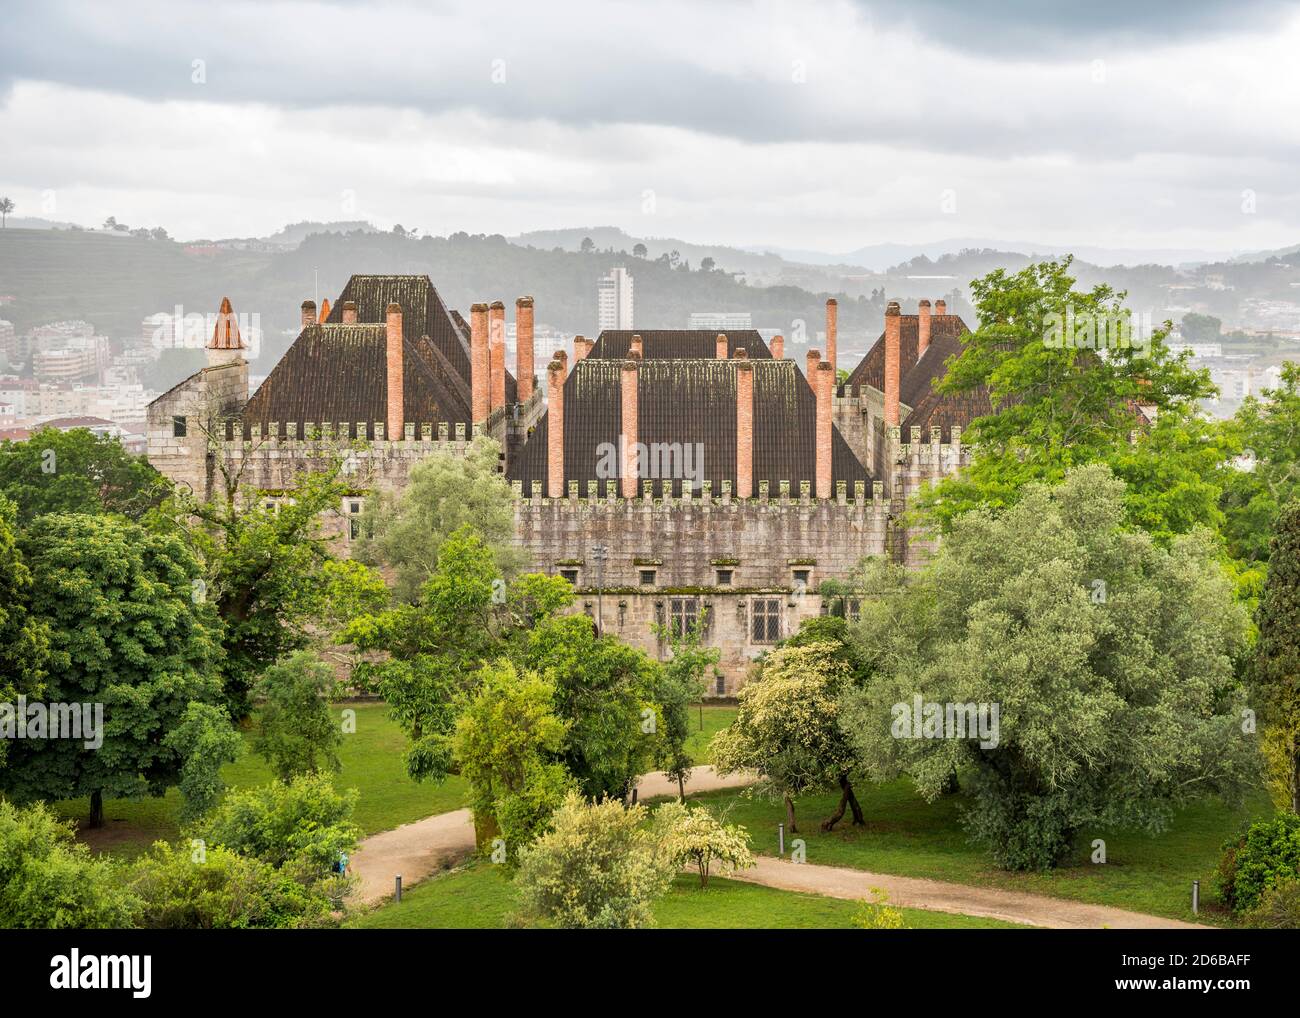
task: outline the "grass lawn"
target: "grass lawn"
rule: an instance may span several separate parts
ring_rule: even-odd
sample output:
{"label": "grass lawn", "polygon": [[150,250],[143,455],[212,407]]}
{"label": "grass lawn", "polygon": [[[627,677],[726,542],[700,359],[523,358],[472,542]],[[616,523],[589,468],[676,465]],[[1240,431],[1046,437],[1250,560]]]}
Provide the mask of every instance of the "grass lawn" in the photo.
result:
{"label": "grass lawn", "polygon": [[[1262,793],[1235,812],[1211,798],[1178,812],[1170,829],[1155,838],[1138,832],[1100,829],[1082,832],[1071,858],[1051,874],[1005,872],[995,867],[981,850],[968,842],[958,812],[965,798],[958,793],[927,805],[913,790],[909,778],[877,786],[854,785],[868,823],[855,829],[846,817],[830,834],[820,831],[820,821],[835,811],[839,793],[806,797],[796,801],[797,836],[805,840],[807,862],[1057,896],[1191,921],[1230,924],[1230,918],[1218,903],[1212,879],[1222,843],[1247,817],[1271,814],[1271,805]],[[731,790],[698,796],[729,822],[746,826],[757,853],[777,854],[777,824],[785,821],[782,804]],[[1190,913],[1191,880],[1201,880],[1201,912],[1198,918]],[[1093,839],[1105,840],[1107,863],[1091,863]]]}
{"label": "grass lawn", "polygon": [[737,709],[734,705],[702,706],[696,705],[691,708],[691,733],[687,743],[687,750],[696,764],[707,764],[712,762],[712,756],[708,749],[708,743],[715,733],[729,726],[735,718]]}
{"label": "grass lawn", "polygon": [[[780,890],[714,877],[706,890],[699,890],[697,877],[682,874],[655,909],[658,926],[665,928],[753,928],[776,929],[815,928],[852,928],[851,917],[858,908],[857,902]],[[347,925],[352,928],[408,928],[440,929],[501,928],[513,907],[513,889],[499,868],[487,863],[476,862],[429,879],[404,894],[402,904],[389,904],[353,918]],[[912,909],[900,909],[909,928],[1006,928],[1013,925],[995,920]]]}
{"label": "grass lawn", "polygon": [[[441,784],[413,782],[406,774],[404,762],[406,739],[381,702],[338,704],[356,711],[356,733],[345,735],[339,751],[343,769],[335,776],[336,788],[357,788],[360,794],[354,818],[365,834],[387,830],[432,814],[459,809],[466,804],[466,782],[454,775]],[[163,798],[105,800],[105,826],[101,831],[82,831],[83,839],[94,848],[130,857],[142,852],[155,840],[173,840],[179,835],[177,819],[181,801],[178,790],[171,788]],[[241,759],[223,769],[223,779],[230,788],[245,788],[268,783],[273,778],[268,764],[251,750],[251,733],[244,733],[248,747]],[[72,800],[54,804],[62,817],[83,821],[88,814],[89,800]]]}

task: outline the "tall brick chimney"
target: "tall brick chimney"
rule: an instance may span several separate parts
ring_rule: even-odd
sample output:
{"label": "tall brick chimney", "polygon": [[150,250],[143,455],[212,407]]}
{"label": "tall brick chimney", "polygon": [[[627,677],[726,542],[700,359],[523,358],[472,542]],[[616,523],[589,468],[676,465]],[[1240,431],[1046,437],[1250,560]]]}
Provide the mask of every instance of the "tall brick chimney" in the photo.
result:
{"label": "tall brick chimney", "polygon": [[899,303],[890,301],[887,306],[885,314],[884,389],[884,418],[887,426],[895,426],[899,424],[900,379],[900,333],[901,319]]}
{"label": "tall brick chimney", "polygon": [[322,301],[319,312],[318,319],[318,324],[325,324],[329,316],[331,310],[331,306],[328,297]]}
{"label": "tall brick chimney", "polygon": [[480,302],[472,304],[470,314],[471,338],[471,422],[475,425],[485,421],[488,417],[490,393],[489,386],[490,364],[488,344],[488,304]]}
{"label": "tall brick chimney", "polygon": [[532,296],[524,296],[517,299],[516,304],[517,347],[516,352],[516,373],[518,396],[518,401],[523,404],[532,396],[534,385],[534,300]]}
{"label": "tall brick chimney", "polygon": [[301,308],[301,326],[305,328],[317,323],[316,306],[315,302],[311,299],[303,301]]}
{"label": "tall brick chimney", "polygon": [[574,364],[586,358],[590,353],[594,346],[594,341],[588,339],[584,336],[579,335],[574,337]]}
{"label": "tall brick chimney", "polygon": [[947,315],[946,302],[944,299],[939,299],[935,301],[934,313],[937,315]]}
{"label": "tall brick chimney", "polygon": [[715,343],[715,355],[717,359],[728,359],[728,341],[725,334],[718,334]]}
{"label": "tall brick chimney", "polygon": [[351,301],[346,301],[343,306],[342,317],[343,324],[357,324],[357,307],[355,302]]}
{"label": "tall brick chimney", "polygon": [[784,358],[784,339],[782,335],[776,335],[772,340],[770,346],[772,357],[779,360]]}
{"label": "tall brick chimney", "polygon": [[738,348],[735,355],[737,374],[737,406],[736,431],[737,435],[736,458],[736,496],[745,500],[753,495],[753,366],[743,348]]}
{"label": "tall brick chimney", "polygon": [[631,339],[629,350],[629,356],[643,357],[643,340],[641,334],[634,334]]}
{"label": "tall brick chimney", "polygon": [[838,307],[836,299],[831,298],[826,301],[826,362],[830,364],[833,373],[831,378],[835,379],[834,372],[837,366],[837,333]]}
{"label": "tall brick chimney", "polygon": [[566,368],[562,351],[557,354],[547,367],[548,399],[547,475],[546,494],[552,498],[559,498],[564,496],[564,387]]}
{"label": "tall brick chimney", "polygon": [[404,435],[404,374],[402,310],[398,303],[390,303],[386,310],[386,373],[387,405],[386,434],[390,441],[400,440]]}
{"label": "tall brick chimney", "polygon": [[638,483],[636,447],[638,440],[638,385],[640,357],[630,357],[623,362],[620,374],[621,380],[621,488],[622,498],[631,499],[636,495]]}
{"label": "tall brick chimney", "polygon": [[931,307],[929,299],[920,299],[918,306],[918,362],[930,343],[931,327]]}
{"label": "tall brick chimney", "polygon": [[814,389],[816,396],[816,461],[815,465],[816,473],[815,489],[817,498],[829,498],[832,494],[832,405],[835,380],[835,371],[828,360],[819,363],[814,373],[816,379]]}
{"label": "tall brick chimney", "polygon": [[811,349],[807,352],[806,359],[806,380],[815,393],[816,377],[815,373],[820,362],[820,352],[815,349]]}
{"label": "tall brick chimney", "polygon": [[495,301],[490,305],[489,320],[489,351],[491,376],[490,405],[493,410],[505,405],[505,304],[501,301]]}

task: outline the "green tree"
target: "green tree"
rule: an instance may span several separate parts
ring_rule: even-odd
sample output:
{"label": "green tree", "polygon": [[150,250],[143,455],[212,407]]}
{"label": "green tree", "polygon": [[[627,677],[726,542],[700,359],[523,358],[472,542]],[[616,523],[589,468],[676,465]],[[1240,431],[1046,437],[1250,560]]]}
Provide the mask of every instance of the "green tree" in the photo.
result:
{"label": "green tree", "polygon": [[165,501],[171,490],[170,483],[143,458],[127,452],[118,439],[99,436],[82,427],[65,431],[43,427],[24,442],[0,442],[0,492],[18,505],[17,522],[24,526],[39,515],[54,513],[119,513],[138,521]]}
{"label": "green tree", "polygon": [[587,804],[578,793],[570,793],[553,816],[553,829],[520,850],[515,884],[518,890],[517,922],[540,922],[566,929],[626,929],[653,926],[653,902],[669,888],[675,871],[651,831],[647,830],[645,806],[638,805],[627,808],[613,799]]}
{"label": "green tree", "polygon": [[759,675],[741,688],[737,716],[731,725],[714,736],[711,744],[716,772],[723,775],[748,770],[755,771],[759,779],[755,789],[785,802],[787,830],[797,833],[795,799],[804,794],[837,786],[842,794],[837,812],[823,822],[822,830],[830,830],[851,806],[854,824],[866,823],[850,782],[857,765],[851,744],[840,726],[840,695],[852,685],[852,675],[840,657],[841,649],[831,642],[780,647],[765,659]]}
{"label": "green tree", "polygon": [[0,228],[5,228],[7,225],[7,216],[14,211],[15,204],[8,196],[0,197]]}
{"label": "green tree", "polygon": [[199,564],[178,538],[151,532],[121,517],[56,514],[39,517],[24,533],[22,545],[34,577],[32,611],[46,620],[50,628],[51,662],[44,695],[51,703],[103,705],[102,746],[88,752],[83,739],[53,738],[19,740],[11,743],[9,766],[0,772],[0,789],[19,799],[90,797],[90,825],[103,824],[103,797],[159,796],[178,781],[184,760],[166,737],[182,723],[190,702],[216,702],[221,691],[215,665],[219,654],[220,624],[210,607],[194,596]]}
{"label": "green tree", "polygon": [[[1243,732],[1244,694],[1233,672],[1249,626],[1209,534],[1199,529],[1162,547],[1147,534],[1124,528],[1124,485],[1101,463],[1073,470],[1060,485],[1030,484],[1015,506],[998,515],[981,509],[960,518],[925,572],[882,595],[884,606],[865,606],[856,638],[863,648],[877,648],[867,685],[845,697],[844,725],[869,776],[884,780],[905,770],[928,801],[942,794],[956,769],[972,794],[963,819],[971,835],[1006,869],[1048,869],[1068,854],[1080,829],[1134,827],[1158,833],[1189,798],[1215,792],[1234,798],[1255,778],[1255,738]],[[899,617],[915,619],[930,635],[916,644],[890,630]]]}
{"label": "green tree", "polygon": [[[32,578],[18,547],[13,527],[17,508],[0,494],[0,702],[10,702],[21,693],[31,696],[39,695],[49,655],[49,633],[47,624],[31,614]],[[0,742],[0,764],[4,758],[4,743]]]}
{"label": "green tree", "polygon": [[699,876],[701,889],[706,888],[714,865],[731,870],[749,868],[755,865],[750,848],[750,839],[744,826],[722,824],[705,806],[688,807],[684,802],[669,802],[655,810],[654,825],[660,839],[660,851],[666,854],[674,870],[694,866]]}
{"label": "green tree", "polygon": [[341,764],[337,752],[342,742],[342,728],[329,702],[336,683],[330,666],[308,651],[299,651],[264,672],[255,690],[263,700],[257,715],[258,730],[253,745],[255,751],[270,763],[277,777],[286,782],[296,775],[339,771]]}
{"label": "green tree", "polygon": [[1253,691],[1259,703],[1263,737],[1262,742],[1271,792],[1278,807],[1300,813],[1300,502],[1292,502],[1280,513],[1274,534],[1267,578],[1258,614],[1259,639],[1256,646]]}
{"label": "green tree", "polygon": [[[1167,327],[1126,347],[1116,345],[1101,351],[1092,346],[1079,346],[1076,334],[1066,343],[1059,322],[1127,322],[1124,296],[1102,283],[1087,291],[1075,290],[1069,259],[1032,264],[1016,274],[999,269],[970,284],[980,327],[963,338],[963,349],[937,388],[944,394],[964,394],[985,387],[996,413],[975,420],[962,439],[975,450],[970,468],[933,486],[916,507],[947,531],[959,515],[978,507],[997,509],[1014,504],[1031,481],[1059,482],[1070,468],[1095,461],[1107,462],[1131,484],[1126,494],[1130,522],[1163,538],[1188,531],[1195,525],[1218,526],[1219,467],[1226,454],[1208,454],[1198,439],[1216,433],[1197,424],[1199,401],[1215,393],[1207,371],[1193,371],[1164,344]],[[1137,408],[1153,408],[1158,427],[1149,432]]]}
{"label": "green tree", "polygon": [[441,450],[412,468],[406,488],[398,495],[380,495],[369,500],[363,512],[362,532],[373,536],[361,540],[357,555],[369,564],[385,563],[395,572],[395,591],[400,600],[414,603],[437,566],[441,547],[451,535],[469,524],[491,549],[498,577],[509,578],[519,571],[525,556],[513,543],[514,531],[513,503],[509,486],[500,469],[500,445],[485,436],[477,436],[463,455]]}
{"label": "green tree", "polygon": [[1179,329],[1183,337],[1187,342],[1198,343],[1216,342],[1222,338],[1222,320],[1214,316],[1201,314],[1194,312],[1186,312],[1181,319]]}
{"label": "green tree", "polygon": [[555,757],[563,748],[569,725],[556,715],[554,707],[555,686],[531,672],[521,672],[505,660],[484,667],[478,687],[460,712],[452,738],[452,752],[461,775],[469,782],[478,843],[483,848],[499,833],[505,841],[509,860],[514,860],[520,847],[533,841],[573,783]]}
{"label": "green tree", "polygon": [[221,706],[191,701],[182,716],[180,724],[165,737],[165,745],[183,759],[178,782],[183,801],[179,817],[182,823],[190,823],[205,815],[219,800],[225,788],[220,772],[223,765],[235,762],[243,753],[244,741],[232,725],[227,711]]}
{"label": "green tree", "polygon": [[123,886],[115,864],[107,858],[93,856],[85,845],[76,842],[71,824],[62,822],[41,802],[22,808],[0,798],[0,929],[118,929],[131,926],[139,904]]}
{"label": "green tree", "polygon": [[660,636],[669,643],[671,658],[664,664],[655,693],[662,719],[662,730],[654,748],[654,766],[663,772],[668,780],[678,782],[679,800],[685,802],[684,784],[690,777],[693,761],[687,747],[691,732],[691,706],[704,697],[708,687],[708,678],[718,674],[717,665],[721,656],[721,649],[702,646],[702,621],[680,633],[673,633],[669,627],[659,627]]}

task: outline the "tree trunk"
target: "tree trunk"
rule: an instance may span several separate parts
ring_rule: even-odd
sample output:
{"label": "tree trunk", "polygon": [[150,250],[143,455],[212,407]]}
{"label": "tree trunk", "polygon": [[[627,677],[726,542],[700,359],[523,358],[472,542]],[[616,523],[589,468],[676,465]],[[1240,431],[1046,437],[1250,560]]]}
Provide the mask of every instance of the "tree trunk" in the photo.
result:
{"label": "tree trunk", "polygon": [[853,818],[853,825],[861,826],[866,823],[860,805],[857,800],[850,783],[846,775],[841,775],[839,782],[842,793],[836,812],[821,824],[821,830],[830,831],[842,818],[847,807],[851,807]]}
{"label": "tree trunk", "polygon": [[797,829],[795,821],[795,811],[793,801],[787,793],[784,798],[787,822],[787,832],[792,834],[797,833]]}
{"label": "tree trunk", "polygon": [[953,768],[942,787],[941,792],[945,795],[954,794],[960,791],[960,787],[959,780],[956,768]]}
{"label": "tree trunk", "polygon": [[682,804],[685,804],[684,779],[680,772],[678,776],[679,794],[679,799]]}
{"label": "tree trunk", "polygon": [[102,791],[96,790],[91,793],[90,802],[90,814],[88,824],[91,829],[104,827],[104,820]]}

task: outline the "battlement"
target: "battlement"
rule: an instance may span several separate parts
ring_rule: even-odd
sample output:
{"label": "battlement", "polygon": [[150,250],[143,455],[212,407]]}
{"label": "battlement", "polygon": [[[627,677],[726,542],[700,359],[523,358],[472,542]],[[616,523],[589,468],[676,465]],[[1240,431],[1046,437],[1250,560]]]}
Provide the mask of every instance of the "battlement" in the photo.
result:
{"label": "battlement", "polygon": [[699,494],[684,487],[682,496],[674,497],[670,480],[642,480],[640,494],[630,500],[619,496],[619,480],[611,479],[603,481],[587,481],[585,495],[580,494],[578,480],[569,481],[567,498],[551,498],[543,495],[544,487],[540,481],[533,481],[529,492],[525,493],[522,481],[511,482],[516,503],[530,507],[554,506],[563,511],[619,511],[660,509],[665,510],[698,508],[705,510],[717,507],[745,507],[768,508],[840,506],[861,513],[884,514],[888,507],[882,482],[873,482],[869,496],[864,482],[856,482],[851,493],[845,481],[836,482],[834,498],[819,499],[813,496],[811,481],[801,481],[795,494],[790,481],[779,481],[774,492],[768,480],[759,481],[757,496],[746,499],[733,497],[731,480],[722,480],[719,491],[715,493],[711,481],[702,482]]}

